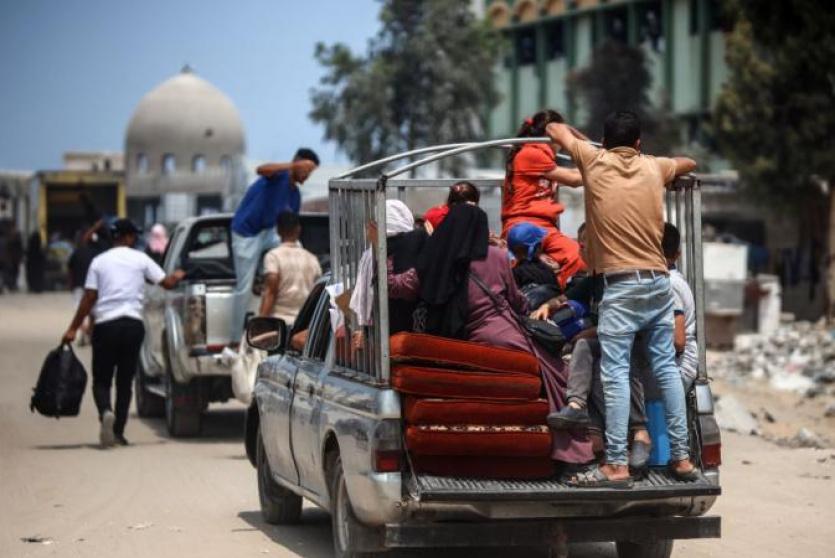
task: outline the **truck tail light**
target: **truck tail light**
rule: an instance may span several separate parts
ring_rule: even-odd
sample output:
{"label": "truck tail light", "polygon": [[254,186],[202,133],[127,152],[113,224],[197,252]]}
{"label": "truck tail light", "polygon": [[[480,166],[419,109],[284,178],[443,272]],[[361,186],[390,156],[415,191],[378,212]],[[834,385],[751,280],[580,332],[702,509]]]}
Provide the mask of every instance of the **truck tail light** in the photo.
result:
{"label": "truck tail light", "polygon": [[386,419],[377,424],[373,435],[372,458],[372,469],[376,472],[400,472],[403,464],[403,453],[401,439],[401,429],[399,420],[391,419]]}
{"label": "truck tail light", "polygon": [[192,347],[206,345],[206,303],[204,294],[191,293],[186,298],[186,318],[184,326],[184,338],[186,345]]}
{"label": "truck tail light", "polygon": [[378,450],[374,452],[374,466],[373,468],[375,472],[400,472],[402,467],[402,452],[399,450]]}
{"label": "truck tail light", "polygon": [[702,454],[701,454],[703,466],[706,468],[714,468],[721,465],[721,443],[716,444],[702,445]]}
{"label": "truck tail light", "polygon": [[712,414],[704,414],[699,416],[699,424],[701,440],[701,460],[704,468],[714,468],[721,465],[721,437],[718,423]]}

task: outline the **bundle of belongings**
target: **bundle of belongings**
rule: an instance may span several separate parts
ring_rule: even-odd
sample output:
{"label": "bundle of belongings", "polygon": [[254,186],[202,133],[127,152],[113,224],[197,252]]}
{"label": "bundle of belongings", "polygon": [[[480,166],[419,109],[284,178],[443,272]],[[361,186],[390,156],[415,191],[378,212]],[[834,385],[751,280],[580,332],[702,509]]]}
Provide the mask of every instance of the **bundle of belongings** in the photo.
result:
{"label": "bundle of belongings", "polygon": [[548,402],[540,397],[542,389],[539,364],[535,356],[525,352],[488,346],[471,342],[414,333],[399,333],[391,337],[392,386],[403,395],[406,448],[415,472],[446,476],[528,479],[545,478],[553,474],[551,455],[551,435],[547,426]]}

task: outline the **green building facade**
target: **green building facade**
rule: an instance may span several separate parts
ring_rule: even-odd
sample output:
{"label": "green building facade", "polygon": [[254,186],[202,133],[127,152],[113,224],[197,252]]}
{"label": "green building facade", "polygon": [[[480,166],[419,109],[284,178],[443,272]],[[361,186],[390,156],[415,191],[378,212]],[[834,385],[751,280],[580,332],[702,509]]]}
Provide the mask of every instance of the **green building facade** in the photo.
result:
{"label": "green building facade", "polygon": [[653,80],[653,100],[659,104],[667,102],[671,111],[685,122],[686,140],[695,140],[717,97],[728,72],[724,59],[726,30],[718,0],[485,0],[485,17],[506,39],[503,59],[497,71],[497,84],[502,100],[491,112],[488,121],[490,137],[504,137],[514,135],[523,119],[542,108],[549,107],[563,112],[570,121],[582,121],[582,108],[566,94],[566,77],[573,71],[589,64],[594,47],[610,39],[643,48]]}

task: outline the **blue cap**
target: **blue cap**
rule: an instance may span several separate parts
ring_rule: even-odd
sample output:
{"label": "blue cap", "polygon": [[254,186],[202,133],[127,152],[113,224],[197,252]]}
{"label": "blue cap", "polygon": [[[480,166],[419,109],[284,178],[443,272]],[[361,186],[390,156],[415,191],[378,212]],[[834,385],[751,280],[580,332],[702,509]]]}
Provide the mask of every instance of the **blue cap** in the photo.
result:
{"label": "blue cap", "polygon": [[530,223],[523,222],[515,225],[510,230],[507,237],[508,246],[512,251],[515,247],[522,246],[527,247],[527,258],[531,259],[547,234],[546,230]]}

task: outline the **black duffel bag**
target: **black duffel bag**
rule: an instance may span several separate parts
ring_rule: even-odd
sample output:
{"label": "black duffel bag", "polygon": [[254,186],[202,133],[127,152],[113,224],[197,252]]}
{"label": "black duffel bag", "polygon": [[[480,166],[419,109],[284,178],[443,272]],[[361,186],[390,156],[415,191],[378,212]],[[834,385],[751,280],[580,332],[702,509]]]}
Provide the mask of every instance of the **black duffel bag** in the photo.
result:
{"label": "black duffel bag", "polygon": [[44,362],[30,402],[30,411],[36,410],[42,415],[56,418],[64,416],[78,416],[81,403],[87,382],[87,374],[83,366],[70,345],[65,344],[53,350],[48,354]]}

